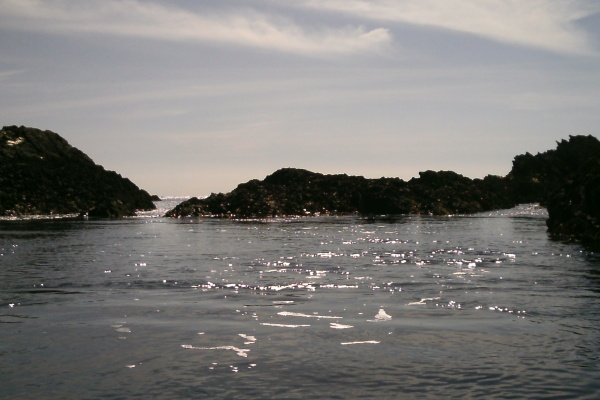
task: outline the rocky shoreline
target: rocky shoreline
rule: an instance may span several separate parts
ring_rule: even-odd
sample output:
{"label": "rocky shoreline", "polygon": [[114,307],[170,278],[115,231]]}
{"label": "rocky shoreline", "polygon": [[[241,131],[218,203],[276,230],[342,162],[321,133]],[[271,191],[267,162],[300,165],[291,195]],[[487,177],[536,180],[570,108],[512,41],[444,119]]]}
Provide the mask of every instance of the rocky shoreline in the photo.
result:
{"label": "rocky shoreline", "polygon": [[[471,179],[451,171],[426,171],[407,181],[397,178],[368,179],[361,176],[329,175],[293,168],[283,168],[260,180],[255,179],[239,185],[229,193],[214,193],[203,199],[195,197],[181,203],[166,213],[166,217],[270,218],[277,217],[357,214],[367,216],[413,214],[443,215],[466,214],[508,208],[521,203],[539,203],[548,209],[548,229],[551,236],[558,239],[581,242],[592,249],[600,249],[600,142],[594,136],[570,136],[569,140],[558,141],[557,148],[535,155],[528,153],[516,156],[510,173],[505,177],[489,175],[482,179]],[[115,172],[106,170],[54,132],[25,127],[9,126],[0,130],[0,216],[75,214],[82,216],[101,218],[131,216],[138,210],[154,210],[158,196],[152,196]]]}
{"label": "rocky shoreline", "polygon": [[106,170],[101,166],[96,164],[85,154],[72,146],[64,139],[54,132],[25,127],[7,126],[0,131],[0,216],[71,214],[92,217],[120,217],[134,215],[136,210],[151,210],[155,208],[150,195],[130,181],[115,172]]}
{"label": "rocky shoreline", "polygon": [[548,208],[549,216],[547,223],[550,235],[557,239],[581,242],[593,249],[600,249],[600,142],[594,136],[570,136],[570,140],[557,143],[557,149],[534,155],[528,153],[514,157],[512,169],[506,177],[488,175],[483,179],[471,179],[450,171],[425,171],[409,181],[393,178],[368,179],[358,176],[320,174],[301,169],[286,168],[278,170],[261,181],[255,179],[239,185],[229,193],[214,193],[203,199],[195,197],[183,202],[164,216],[174,217],[269,218],[267,217],[357,214],[366,215],[421,214],[442,215],[472,213],[512,207],[521,203],[538,203]]}
{"label": "rocky shoreline", "polygon": [[397,214],[430,214],[434,215],[463,214],[510,207],[513,205],[506,195],[505,178],[489,176],[484,179],[470,179],[450,171],[424,171],[418,177],[407,182],[397,178],[368,179],[360,176],[336,175],[326,175],[301,169],[286,168],[278,170],[261,181],[254,180],[241,184],[228,194],[218,193],[203,199],[193,198],[182,203],[165,215],[169,217],[203,217],[258,218],[285,216],[300,216],[357,214],[368,215]]}
{"label": "rocky shoreline", "polygon": [[513,169],[509,175],[514,181],[515,191],[529,199],[536,199],[548,209],[549,217],[547,221],[548,230],[552,237],[562,240],[581,242],[589,248],[600,251],[600,141],[592,136],[571,136],[569,141],[563,140],[557,144],[557,148],[535,155],[527,154],[516,157]]}

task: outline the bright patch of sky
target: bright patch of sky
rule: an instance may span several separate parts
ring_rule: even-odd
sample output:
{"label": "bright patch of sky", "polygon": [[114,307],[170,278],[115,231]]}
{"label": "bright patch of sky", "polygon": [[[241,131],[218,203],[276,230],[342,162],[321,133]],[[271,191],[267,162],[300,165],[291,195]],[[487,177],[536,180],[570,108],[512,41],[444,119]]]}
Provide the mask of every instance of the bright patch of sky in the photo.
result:
{"label": "bright patch of sky", "polygon": [[471,178],[509,172],[514,155],[551,149],[557,141],[578,134],[600,135],[600,3],[596,0],[295,0],[152,1],[132,0],[0,0],[0,122],[4,125],[24,125],[57,132],[106,168],[120,173],[151,193],[201,195],[232,190],[237,184],[255,178],[260,179],[282,167],[296,167],[324,173],[345,173],[370,177],[392,176],[408,179],[425,170],[453,170]]}

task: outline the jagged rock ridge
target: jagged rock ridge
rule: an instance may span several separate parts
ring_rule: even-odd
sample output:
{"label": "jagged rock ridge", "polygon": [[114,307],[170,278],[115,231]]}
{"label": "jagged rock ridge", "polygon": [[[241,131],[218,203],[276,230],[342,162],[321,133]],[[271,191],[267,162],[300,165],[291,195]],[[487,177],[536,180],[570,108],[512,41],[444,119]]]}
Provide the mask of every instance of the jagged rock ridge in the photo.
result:
{"label": "jagged rock ridge", "polygon": [[166,214],[171,217],[188,216],[222,216],[244,218],[300,215],[330,214],[334,215],[356,213],[368,215],[422,213],[438,215],[474,212],[509,207],[513,204],[507,196],[503,177],[489,176],[484,179],[470,179],[450,171],[428,171],[420,173],[420,177],[407,182],[397,178],[368,179],[360,176],[336,175],[326,175],[301,169],[283,168],[268,176],[262,181],[254,180],[241,184],[230,193],[213,194],[205,199],[191,198]]}
{"label": "jagged rock ridge", "polygon": [[54,132],[25,127],[9,126],[0,130],[0,216],[21,215],[35,215],[87,213],[91,216],[104,217],[117,217],[135,214],[135,210],[150,210],[155,208],[150,196],[146,191],[142,190],[129,180],[114,172],[105,170],[102,166],[96,164],[85,154],[72,146],[63,138]]}

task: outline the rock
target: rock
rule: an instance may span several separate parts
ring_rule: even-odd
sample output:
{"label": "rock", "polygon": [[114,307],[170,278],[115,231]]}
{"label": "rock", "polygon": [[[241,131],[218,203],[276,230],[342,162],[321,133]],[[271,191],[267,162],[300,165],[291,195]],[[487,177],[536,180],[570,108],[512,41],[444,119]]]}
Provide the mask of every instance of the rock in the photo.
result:
{"label": "rock", "polygon": [[158,201],[162,201],[162,199],[157,195],[151,195],[151,200],[154,202]]}
{"label": "rock", "polygon": [[397,178],[367,179],[361,176],[325,175],[301,169],[286,168],[278,170],[261,181],[255,179],[240,185],[230,193],[212,194],[204,199],[193,198],[182,203],[165,215],[171,217],[204,216],[246,218],[259,218],[281,216],[337,215],[355,213],[365,215],[425,214],[440,215],[472,213],[512,207],[520,203],[538,202],[548,208],[549,218],[547,222],[550,234],[555,238],[579,241],[592,248],[600,248],[600,143],[593,136],[571,136],[569,141],[561,141],[556,149],[535,156],[529,153],[515,157],[511,171],[506,177],[488,175],[483,179],[471,179],[450,171],[425,171],[407,182]]}
{"label": "rock", "polygon": [[255,179],[240,185],[230,193],[212,194],[204,199],[193,198],[182,203],[165,215],[170,217],[203,216],[247,218],[258,218],[282,216],[335,215],[358,213],[363,215],[406,214],[410,213],[437,214],[468,213],[513,206],[506,195],[507,191],[501,177],[488,177],[483,180],[473,180],[452,172],[444,171],[437,172],[427,171],[408,182],[395,178],[368,179],[360,176],[336,175],[326,175],[301,169],[285,168],[277,171],[260,181]]}
{"label": "rock", "polygon": [[0,130],[0,216],[67,214],[78,214],[96,217],[119,217],[134,214],[136,210],[150,210],[155,208],[150,196],[146,191],[140,189],[129,180],[114,172],[105,170],[102,166],[97,165],[84,153],[69,145],[67,141],[54,132],[25,127],[9,126]]}
{"label": "rock", "polygon": [[557,148],[534,156],[527,155],[526,159],[514,160],[521,164],[515,172],[511,171],[515,180],[519,182],[521,189],[534,199],[547,206],[549,216],[547,223],[550,234],[557,239],[581,242],[589,248],[600,250],[600,141],[592,136],[570,136],[569,141],[563,140],[557,143]]}
{"label": "rock", "polygon": [[419,173],[419,178],[412,178],[408,183],[408,187],[417,204],[413,212],[441,215],[473,213],[511,207],[515,205],[514,201],[509,196],[504,178],[489,175],[483,179],[471,179],[451,171],[427,171]]}

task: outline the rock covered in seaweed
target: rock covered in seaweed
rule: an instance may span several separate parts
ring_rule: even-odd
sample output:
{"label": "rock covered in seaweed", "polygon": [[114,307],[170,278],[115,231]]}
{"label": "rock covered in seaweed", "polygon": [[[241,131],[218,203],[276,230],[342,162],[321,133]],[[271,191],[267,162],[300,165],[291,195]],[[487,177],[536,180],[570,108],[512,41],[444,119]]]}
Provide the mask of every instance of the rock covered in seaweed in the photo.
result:
{"label": "rock covered in seaweed", "polygon": [[398,214],[416,213],[437,215],[444,214],[469,213],[513,206],[506,194],[503,178],[490,176],[482,180],[478,179],[473,180],[449,171],[428,171],[421,173],[419,178],[412,179],[408,182],[395,178],[368,179],[360,176],[349,176],[345,174],[327,175],[301,169],[285,168],[277,171],[260,181],[255,179],[240,185],[230,193],[212,194],[204,199],[192,198],[182,203],[165,215],[171,217],[202,216],[236,217],[241,218],[330,214],[335,215],[357,213],[365,215]]}
{"label": "rock covered in seaweed", "polygon": [[150,210],[155,208],[150,196],[146,191],[142,190],[129,180],[114,172],[105,170],[102,166],[97,165],[84,153],[68,144],[66,140],[54,132],[25,127],[9,126],[0,130],[0,216],[21,215],[37,215],[85,213],[97,217],[117,217],[135,214],[136,210]]}

